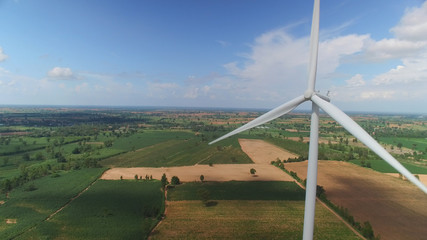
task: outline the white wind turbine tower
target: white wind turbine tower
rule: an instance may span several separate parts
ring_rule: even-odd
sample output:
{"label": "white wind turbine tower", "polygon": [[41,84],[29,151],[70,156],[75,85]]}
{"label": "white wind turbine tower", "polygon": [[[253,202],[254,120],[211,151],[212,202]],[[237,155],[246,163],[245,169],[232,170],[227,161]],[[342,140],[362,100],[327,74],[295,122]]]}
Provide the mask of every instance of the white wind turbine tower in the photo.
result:
{"label": "white wind turbine tower", "polygon": [[281,105],[233,131],[209,143],[212,144],[231,136],[273,120],[289,112],[305,101],[312,101],[311,125],[308,162],[305,207],[304,222],[303,239],[313,239],[317,177],[318,145],[319,113],[319,107],[341,125],[349,132],[367,146],[379,156],[393,167],[410,181],[427,194],[427,188],[392,156],[362,128],[347,115],[331,103],[328,97],[319,94],[315,92],[315,86],[319,36],[319,10],[320,0],[315,0],[314,4],[311,33],[310,42],[309,72],[308,85],[307,89],[303,95]]}

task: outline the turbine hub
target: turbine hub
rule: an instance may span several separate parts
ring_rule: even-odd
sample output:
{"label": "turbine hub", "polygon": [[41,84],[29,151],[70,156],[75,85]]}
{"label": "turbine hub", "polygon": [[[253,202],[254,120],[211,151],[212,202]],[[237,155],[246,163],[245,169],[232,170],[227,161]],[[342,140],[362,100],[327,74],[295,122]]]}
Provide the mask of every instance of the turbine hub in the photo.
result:
{"label": "turbine hub", "polygon": [[304,98],[307,100],[310,100],[314,93],[312,90],[306,90],[304,94]]}

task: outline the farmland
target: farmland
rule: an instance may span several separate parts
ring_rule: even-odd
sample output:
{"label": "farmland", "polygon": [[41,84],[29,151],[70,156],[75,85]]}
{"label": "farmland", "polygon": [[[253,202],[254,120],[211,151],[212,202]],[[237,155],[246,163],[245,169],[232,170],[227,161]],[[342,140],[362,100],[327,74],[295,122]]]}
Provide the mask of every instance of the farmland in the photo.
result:
{"label": "farmland", "polygon": [[[220,239],[302,239],[302,226],[304,211],[304,191],[292,182],[209,182],[207,183],[187,183],[172,189],[168,191],[168,216],[152,234],[152,239],[179,239],[184,236],[188,239],[203,239],[207,238]],[[324,208],[318,205],[316,213],[319,217],[316,222],[315,239],[360,239]],[[210,193],[210,199],[214,204],[206,208],[202,203],[198,193],[201,188]]]}
{"label": "farmland", "polygon": [[[108,236],[115,239],[147,236],[160,218],[165,205],[159,180],[165,172],[167,177],[178,176],[185,183],[169,190],[166,205],[166,217],[151,234],[152,239],[179,238],[183,236],[194,238],[209,236],[216,238],[276,238],[301,239],[304,190],[293,183],[293,178],[276,166],[281,166],[297,174],[302,181],[305,177],[303,167],[295,167],[307,160],[309,119],[306,113],[293,113],[215,144],[208,146],[208,142],[259,116],[261,111],[207,110],[122,108],[73,108],[69,107],[35,108],[17,107],[0,109],[0,238],[48,238],[89,239],[105,235],[98,229],[109,228]],[[425,222],[425,214],[418,208],[427,208],[416,201],[401,196],[421,198],[417,189],[407,190],[408,183],[401,179],[384,175],[395,171],[328,117],[321,115],[320,122],[319,158],[326,160],[329,176],[319,175],[319,185],[323,186],[330,201],[347,209],[361,224],[368,220],[376,233],[393,232],[400,228],[392,223],[380,225],[388,215],[383,213],[375,213],[381,218],[373,218],[363,205],[378,204],[392,207],[382,211],[404,214],[408,226],[414,226],[411,233],[404,232],[401,238],[414,239],[425,233],[412,222]],[[425,116],[357,114],[351,116],[406,167],[423,179],[427,173],[427,129]],[[319,204],[316,213],[316,235],[318,239],[358,238],[340,220]],[[379,193],[361,200],[361,206],[336,195],[343,188],[354,188],[353,194],[369,196],[373,190]],[[334,169],[343,172],[342,165],[334,164],[337,160],[350,167],[348,171],[361,170],[367,177],[348,179],[335,174]],[[201,185],[208,190],[216,206],[204,207],[196,191]],[[371,178],[383,180],[372,185],[380,189],[361,189],[358,184],[368,185]],[[390,181],[400,194],[390,194],[393,190],[383,191]],[[203,227],[192,235],[191,227],[199,222]],[[338,179],[349,185],[339,187],[330,183]],[[126,234],[113,229],[120,224],[125,224]],[[181,230],[172,235],[172,227],[179,225]],[[405,208],[422,215],[406,214]],[[278,196],[269,198],[269,192],[275,192]],[[248,172],[256,168],[256,175]],[[205,183],[199,182],[203,174]],[[209,223],[203,219],[216,219]],[[278,193],[287,188],[288,193]],[[409,203],[415,207],[404,208]],[[391,200],[384,202],[383,196]]]}
{"label": "farmland", "polygon": [[159,181],[108,181],[102,180],[95,183],[89,190],[85,192],[62,211],[48,220],[20,236],[19,239],[41,239],[45,238],[74,239],[138,239],[147,237],[151,230],[158,221],[158,218],[163,211],[162,200],[164,194],[160,191],[161,185]]}
{"label": "farmland", "polygon": [[[20,234],[42,222],[57,210],[66,204],[71,198],[75,196],[97,179],[104,169],[94,168],[79,171],[59,172],[57,175],[47,176],[25,184],[21,187],[9,193],[8,198],[4,198],[5,203],[1,206],[0,217],[2,220],[0,223],[0,238],[7,239]],[[8,223],[7,219],[12,223]]]}
{"label": "farmland", "polygon": [[[325,187],[328,198],[337,205],[346,207],[353,215],[356,221],[364,221],[368,220],[376,231],[385,239],[416,239],[427,234],[425,224],[427,221],[427,196],[410,183],[401,179],[379,173],[370,169],[358,167],[354,165],[345,162],[325,161],[319,162],[318,184]],[[298,163],[286,163],[285,168],[295,172],[303,179],[306,178],[306,170],[307,166],[306,162],[300,162]]]}
{"label": "farmland", "polygon": [[[187,166],[197,164],[214,164],[234,163],[252,163],[251,159],[246,156],[239,148],[234,147],[230,144],[223,147],[216,147],[205,144],[195,137],[190,137],[184,141],[175,139],[166,141],[144,148],[124,154],[105,159],[100,162],[102,165],[112,167],[158,167],[181,166]],[[229,141],[238,141],[235,139],[230,139]],[[158,133],[159,135],[164,133]]]}

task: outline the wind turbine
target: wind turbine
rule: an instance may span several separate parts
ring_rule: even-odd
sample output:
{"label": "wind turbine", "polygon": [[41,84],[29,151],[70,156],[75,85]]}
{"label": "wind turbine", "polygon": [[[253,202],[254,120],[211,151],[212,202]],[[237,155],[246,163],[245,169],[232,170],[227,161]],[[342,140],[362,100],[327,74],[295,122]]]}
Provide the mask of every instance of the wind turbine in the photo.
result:
{"label": "wind turbine", "polygon": [[315,85],[317,65],[319,34],[319,16],[320,0],[314,0],[313,14],[310,41],[310,50],[308,72],[309,70],[308,86],[304,94],[291,100],[268,112],[246,124],[223,136],[209,143],[212,144],[241,132],[255,127],[275,119],[291,111],[305,101],[312,101],[311,123],[309,149],[306,190],[303,239],[313,239],[315,207],[317,180],[318,142],[319,118],[319,107],[328,114],[354,136],[362,142],[404,176],[410,181],[427,194],[427,187],[424,185],[405,168],[363,129],[347,115],[334,105],[330,103],[330,99],[315,92]]}

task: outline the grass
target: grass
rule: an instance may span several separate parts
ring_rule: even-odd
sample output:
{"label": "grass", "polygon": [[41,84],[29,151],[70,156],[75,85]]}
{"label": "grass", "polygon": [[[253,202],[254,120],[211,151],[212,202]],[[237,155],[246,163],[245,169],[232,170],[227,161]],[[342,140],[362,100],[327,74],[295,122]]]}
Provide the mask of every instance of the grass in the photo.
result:
{"label": "grass", "polygon": [[[369,162],[371,164],[371,168],[376,171],[384,173],[398,173],[398,171],[393,168],[393,167],[383,160],[369,160],[365,161],[365,165]],[[400,163],[413,174],[427,174],[427,168],[425,167],[418,166],[408,163]],[[351,160],[350,162],[355,164],[361,166],[362,164],[360,160]]]}
{"label": "grass", "polygon": [[[194,165],[195,164],[206,164],[213,163],[217,164],[228,163],[253,163],[250,159],[241,149],[233,146],[232,144],[225,146],[218,145],[214,146],[209,145],[205,142],[201,142],[197,137],[194,136],[186,140],[178,139],[169,140],[158,143],[154,145],[105,159],[100,162],[103,166],[116,167],[159,167],[182,166]],[[237,139],[233,140],[237,142]]]}
{"label": "grass", "polygon": [[168,190],[168,200],[172,201],[193,200],[202,200],[198,193],[199,189],[206,189],[210,194],[210,200],[304,200],[305,196],[305,191],[302,189],[294,182],[264,181],[253,181],[249,182],[239,181],[231,181],[227,182],[191,182],[176,186],[176,187]]}
{"label": "grass", "polygon": [[[59,177],[52,178],[52,176],[47,176],[37,180],[27,183],[20,187],[13,190],[9,195],[4,204],[0,206],[0,239],[9,239],[22,233],[32,227],[38,224],[45,219],[51,214],[68,202],[71,198],[75,196],[85,188],[92,182],[96,180],[105,169],[85,169],[77,171],[62,172]],[[6,219],[16,219],[17,224],[6,224]],[[28,191],[32,185],[35,189],[32,191]]]}
{"label": "grass", "polygon": [[157,218],[163,211],[163,195],[160,181],[113,181],[99,180],[87,191],[51,219],[44,222],[31,231],[21,236],[21,239],[27,239],[31,238],[36,239],[142,239],[147,237],[152,228],[157,224]]}

